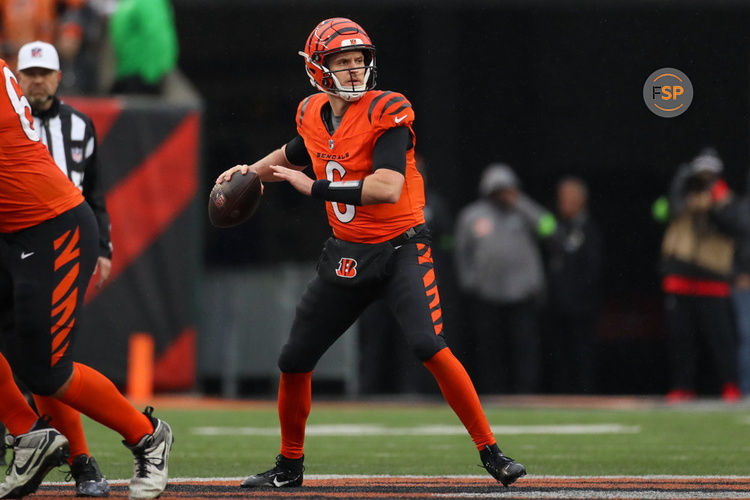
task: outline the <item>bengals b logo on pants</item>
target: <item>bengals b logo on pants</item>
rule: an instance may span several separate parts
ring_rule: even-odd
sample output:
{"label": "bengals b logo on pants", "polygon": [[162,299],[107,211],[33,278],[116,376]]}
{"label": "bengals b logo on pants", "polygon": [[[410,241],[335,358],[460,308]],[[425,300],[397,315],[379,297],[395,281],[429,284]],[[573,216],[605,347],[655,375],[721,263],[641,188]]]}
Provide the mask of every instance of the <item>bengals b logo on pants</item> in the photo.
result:
{"label": "bengals b logo on pants", "polygon": [[357,260],[350,258],[341,258],[339,261],[339,266],[335,271],[337,276],[344,278],[354,278],[357,274]]}

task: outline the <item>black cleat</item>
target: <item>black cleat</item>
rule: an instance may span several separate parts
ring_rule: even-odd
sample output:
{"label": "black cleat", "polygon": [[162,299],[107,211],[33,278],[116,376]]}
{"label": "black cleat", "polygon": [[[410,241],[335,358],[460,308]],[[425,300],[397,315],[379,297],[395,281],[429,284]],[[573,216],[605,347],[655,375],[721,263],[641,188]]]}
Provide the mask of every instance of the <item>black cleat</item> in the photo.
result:
{"label": "black cleat", "polygon": [[83,454],[76,456],[70,468],[70,476],[75,480],[77,496],[96,497],[108,497],[110,492],[110,487],[107,481],[102,475],[97,462],[93,457]]}
{"label": "black cleat", "polygon": [[241,487],[247,488],[260,487],[272,487],[276,488],[287,487],[298,487],[302,485],[304,468],[303,464],[304,456],[298,459],[289,459],[280,454],[276,458],[276,466],[273,468],[263,473],[250,476],[241,483]]}
{"label": "black cleat", "polygon": [[484,449],[480,451],[480,457],[482,461],[482,465],[492,477],[507,487],[521,477],[526,476],[526,470],[524,466],[502,453],[496,443],[492,445],[485,445]]}

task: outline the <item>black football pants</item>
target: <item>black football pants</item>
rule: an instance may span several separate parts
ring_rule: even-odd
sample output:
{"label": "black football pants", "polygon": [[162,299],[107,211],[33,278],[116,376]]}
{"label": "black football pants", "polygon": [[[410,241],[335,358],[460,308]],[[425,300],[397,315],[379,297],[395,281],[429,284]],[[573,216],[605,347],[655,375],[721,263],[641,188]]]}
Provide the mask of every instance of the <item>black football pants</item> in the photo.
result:
{"label": "black football pants", "polygon": [[0,235],[0,316],[3,353],[8,360],[16,376],[35,394],[50,395],[56,392],[72,373],[72,343],[79,324],[85,293],[97,259],[98,243],[98,226],[90,208],[86,202],[52,219],[15,233]]}
{"label": "black football pants", "polygon": [[321,356],[354,322],[366,307],[375,299],[382,298],[396,317],[409,347],[420,361],[426,361],[447,346],[442,329],[442,314],[430,246],[426,239],[419,238],[420,241],[411,241],[397,248],[392,256],[390,277],[381,283],[362,287],[341,286],[324,280],[317,276],[309,283],[298,305],[290,336],[282,351],[279,361],[281,372],[308,372],[313,370]]}

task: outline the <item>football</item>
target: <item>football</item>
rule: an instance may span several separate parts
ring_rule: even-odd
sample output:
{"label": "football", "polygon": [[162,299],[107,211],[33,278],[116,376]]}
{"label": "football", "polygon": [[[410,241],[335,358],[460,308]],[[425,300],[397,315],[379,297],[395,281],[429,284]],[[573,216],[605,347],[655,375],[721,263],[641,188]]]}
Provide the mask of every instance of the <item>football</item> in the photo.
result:
{"label": "football", "polygon": [[259,204],[261,196],[261,184],[260,179],[253,171],[243,175],[237,171],[229,181],[214,185],[209,197],[208,210],[209,219],[214,226],[224,228],[235,226],[247,220],[256,210]]}

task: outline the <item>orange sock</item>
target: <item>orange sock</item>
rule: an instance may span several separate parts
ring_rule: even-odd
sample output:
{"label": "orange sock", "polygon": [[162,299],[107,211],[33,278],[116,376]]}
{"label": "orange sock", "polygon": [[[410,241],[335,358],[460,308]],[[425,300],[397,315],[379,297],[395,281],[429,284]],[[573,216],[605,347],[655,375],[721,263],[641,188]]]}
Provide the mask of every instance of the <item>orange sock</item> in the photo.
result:
{"label": "orange sock", "polygon": [[128,444],[136,444],[144,435],[152,433],[154,429],[150,420],[131,405],[117,389],[111,381],[99,372],[85,365],[73,362],[74,368],[73,378],[69,388],[59,400],[64,403],[121,434]]}
{"label": "orange sock", "polygon": [[64,435],[69,441],[71,453],[68,459],[68,463],[72,464],[75,457],[82,454],[89,455],[89,451],[87,445],[84,434],[80,413],[76,410],[52,397],[35,395],[34,396],[35,403],[40,415],[48,415],[51,419],[50,424]]}
{"label": "orange sock", "polygon": [[304,373],[281,373],[278,401],[278,408],[281,432],[281,454],[285,457],[291,459],[297,459],[303,456],[306,420],[310,412],[311,404],[311,380],[312,372]]}
{"label": "orange sock", "polygon": [[446,400],[457,415],[469,433],[476,446],[480,451],[486,445],[491,445],[496,442],[480,403],[478,396],[471,380],[462,364],[452,353],[449,348],[444,348],[424,363],[436,379],[441,390]]}
{"label": "orange sock", "polygon": [[28,432],[36,422],[39,417],[29,405],[14,380],[11,368],[4,356],[0,352],[0,402],[0,420],[6,427],[11,435],[17,436]]}

